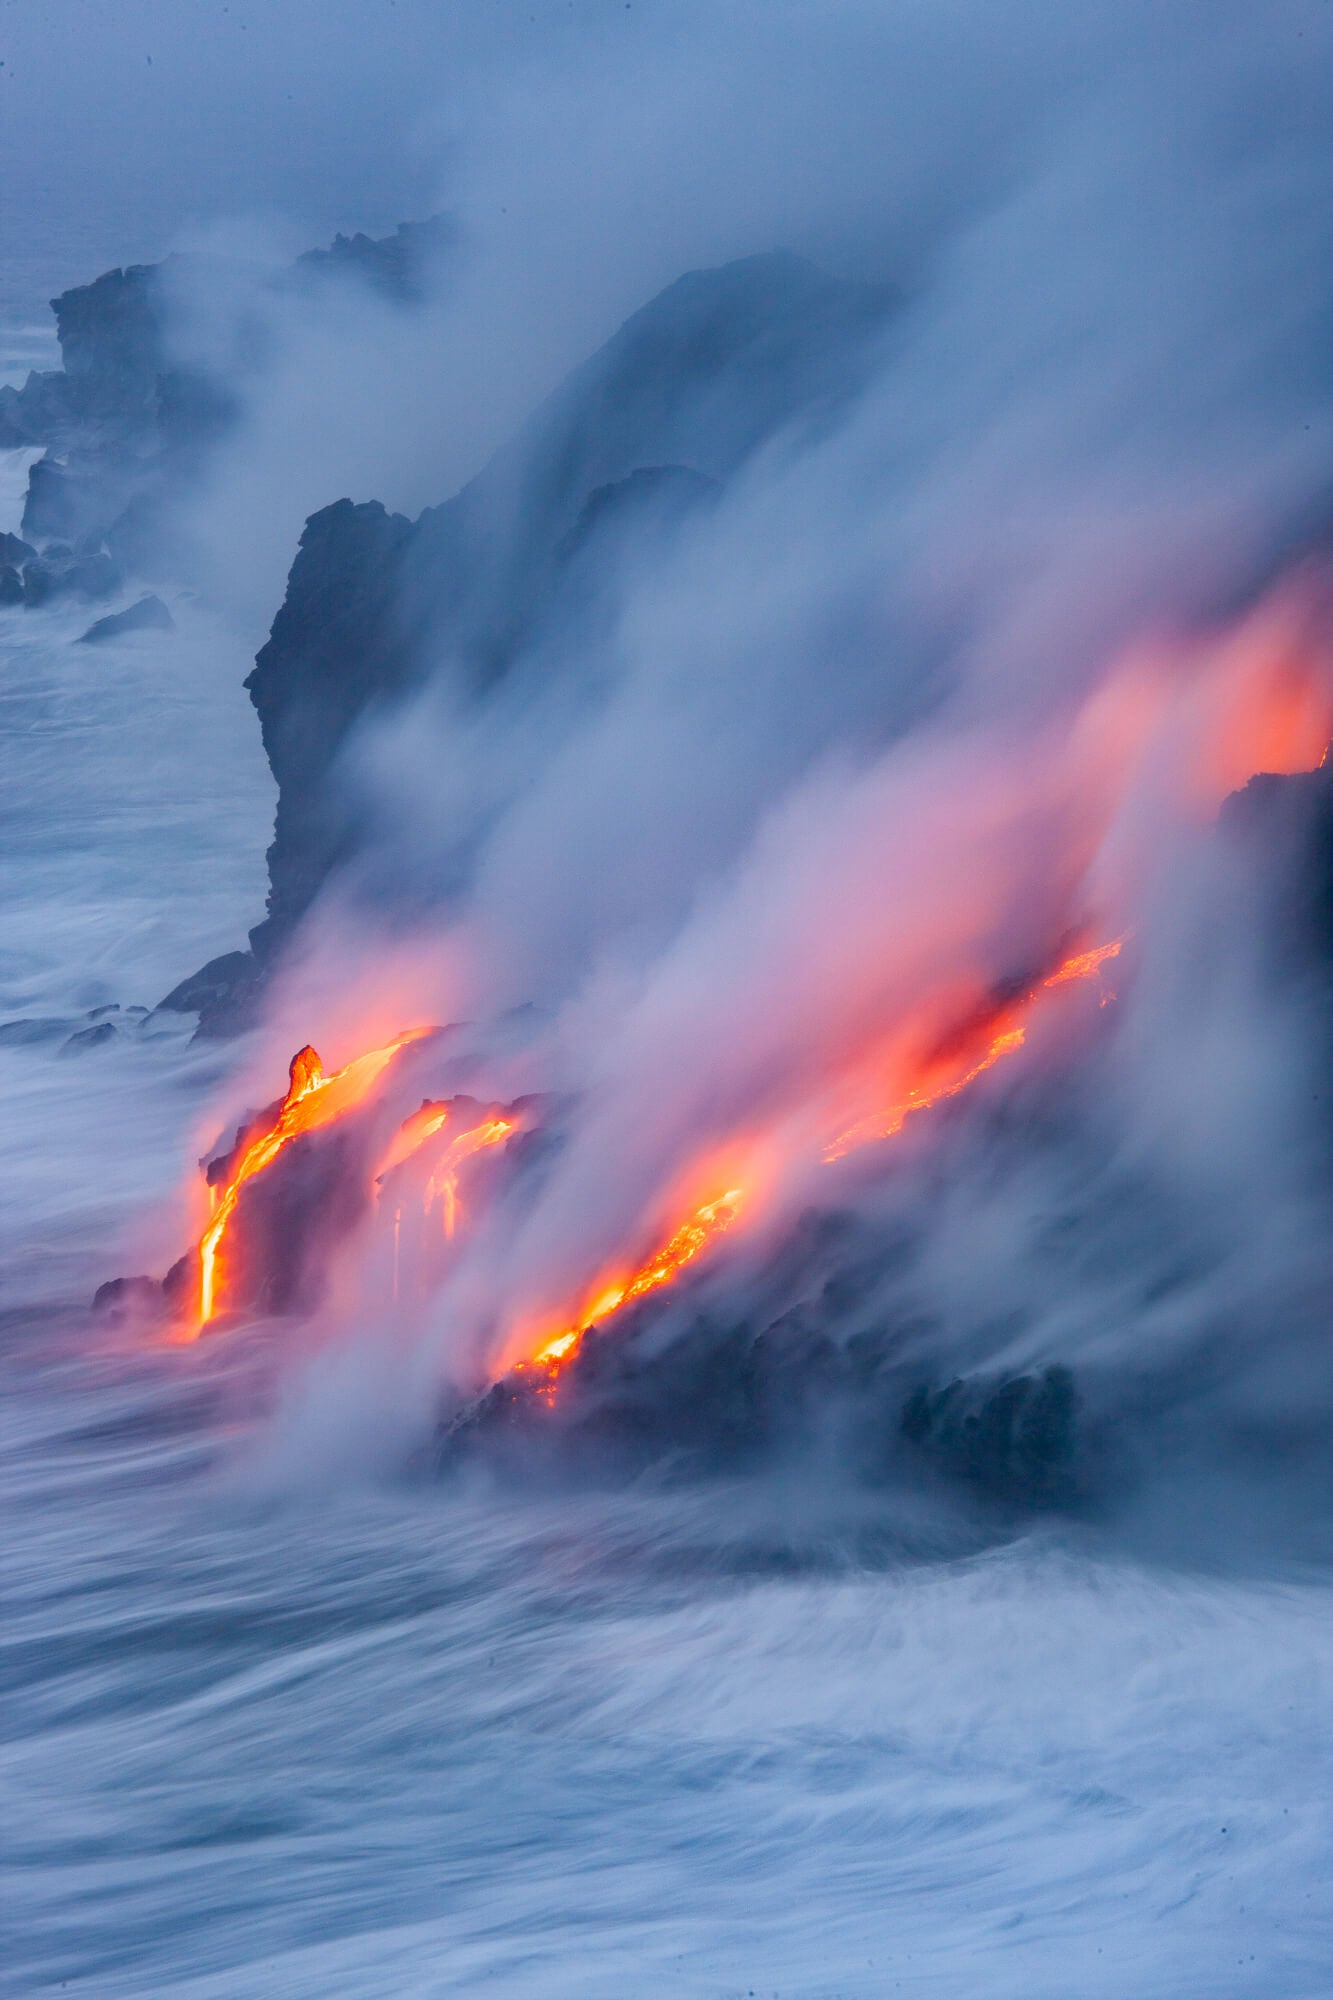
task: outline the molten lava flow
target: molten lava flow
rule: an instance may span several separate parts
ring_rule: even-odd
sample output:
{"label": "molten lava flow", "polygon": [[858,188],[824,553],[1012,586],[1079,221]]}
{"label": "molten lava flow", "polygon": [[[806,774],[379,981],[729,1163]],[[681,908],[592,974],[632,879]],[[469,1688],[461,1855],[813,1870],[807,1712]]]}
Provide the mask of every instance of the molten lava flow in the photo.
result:
{"label": "molten lava flow", "polygon": [[[1123,938],[1066,955],[1050,973],[1012,999],[986,1001],[947,1035],[935,1040],[917,1066],[911,1082],[886,1107],[854,1125],[826,1147],[822,1157],[828,1164],[867,1144],[897,1136],[909,1116],[958,1095],[986,1071],[1025,1044],[1028,1019],[1046,990],[1097,978],[1105,964],[1120,954]],[[542,1372],[550,1384],[577,1351],[585,1329],[673,1280],[733,1223],[745,1200],[745,1188],[733,1188],[692,1212],[662,1247],[630,1276],[600,1279],[579,1313],[517,1365],[519,1372]]]}
{"label": "molten lava flow", "polygon": [[1068,957],[1042,983],[1044,987],[1049,988],[1073,981],[1088,978],[1100,972],[1102,966],[1120,954],[1125,940],[1117,939],[1109,943]]}
{"label": "molten lava flow", "polygon": [[434,1160],[423,1182],[419,1173],[413,1186],[420,1192],[422,1215],[428,1218],[437,1200],[442,1204],[444,1237],[447,1242],[455,1238],[460,1214],[459,1177],[464,1162],[480,1152],[502,1145],[525,1123],[517,1107],[481,1106],[464,1096],[447,1102],[427,1101],[399,1127],[374,1178],[379,1196],[393,1195],[393,1232],[392,1295],[399,1298],[404,1200],[399,1169],[423,1151],[435,1136],[467,1119],[460,1130],[452,1131],[443,1153]]}
{"label": "molten lava flow", "polygon": [[243,1187],[264,1170],[294,1138],[329,1124],[364,1099],[400,1049],[430,1030],[410,1030],[384,1047],[362,1055],[327,1077],[317,1052],[307,1045],[291,1061],[288,1090],[272,1123],[243,1141],[234,1160],[199,1247],[200,1276],[199,1329],[214,1318],[225,1279],[224,1240]]}
{"label": "molten lava flow", "polygon": [[910,1115],[932,1107],[959,1094],[995,1064],[1025,1045],[1028,1020],[1043,991],[1097,977],[1104,965],[1122,950],[1123,938],[1066,956],[1051,973],[1013,1000],[986,1003],[947,1036],[936,1042],[916,1069],[910,1084],[886,1109],[854,1125],[827,1146],[822,1157],[830,1164],[865,1144],[897,1135]]}
{"label": "molten lava flow", "polygon": [[552,1372],[573,1354],[585,1328],[675,1279],[679,1272],[698,1257],[735,1219],[743,1200],[743,1189],[732,1189],[699,1206],[652,1257],[629,1276],[599,1280],[576,1322],[546,1340],[526,1366]]}
{"label": "molten lava flow", "polygon": [[451,1108],[447,1103],[426,1101],[402,1123],[375,1175],[378,1184],[416,1152],[450,1120]]}
{"label": "molten lava flow", "polygon": [[[773,1168],[839,1160],[863,1146],[899,1136],[911,1116],[957,1096],[1023,1046],[1047,1011],[1058,1015],[1071,988],[1099,986],[1103,1006],[1112,996],[1101,978],[1122,940],[1069,950],[1038,977],[992,988],[971,968],[1008,908],[1047,911],[1121,907],[1151,870],[1157,838],[1210,812],[1258,770],[1306,770],[1327,758],[1333,670],[1324,593],[1298,587],[1280,594],[1228,633],[1190,642],[1156,642],[1108,669],[1089,696],[1022,752],[1021,767],[985,793],[975,813],[950,782],[973,771],[978,748],[994,763],[991,740],[924,746],[921,769],[942,783],[916,793],[917,767],[905,765],[901,788],[871,790],[837,836],[853,859],[871,834],[876,864],[833,901],[846,937],[811,934],[808,891],[796,892],[763,962],[774,985],[807,954],[818,976],[790,1015],[804,1041],[793,1053],[789,1094],[754,1062],[737,1079],[736,1104],[760,1101],[770,1122],[727,1159],[698,1163],[651,1218],[635,1251],[533,1318],[522,1308],[501,1360],[536,1375],[545,1395],[577,1352],[584,1330],[671,1284],[745,1213],[748,1222],[763,1208]],[[325,1078],[312,1049],[294,1059],[288,1094],[273,1121],[241,1138],[200,1249],[201,1321],[208,1322],[224,1289],[226,1234],[241,1188],[297,1134],[326,1123],[369,1090],[400,1043]],[[377,1182],[404,1168],[429,1217],[440,1201],[446,1241],[458,1230],[460,1175],[471,1156],[504,1143],[522,1120],[509,1108],[458,1099],[420,1107],[389,1145]],[[411,1245],[428,1278],[444,1261],[432,1227],[429,1253]],[[698,1003],[700,1033],[712,1029],[712,985]],[[399,1226],[409,1213],[394,1194],[395,1288]],[[859,921],[857,895],[878,899]],[[948,818],[927,808],[942,797]]]}
{"label": "molten lava flow", "polygon": [[456,1232],[458,1213],[458,1174],[463,1161],[478,1152],[500,1144],[507,1140],[517,1128],[515,1119],[493,1115],[474,1127],[456,1136],[450,1143],[442,1159],[435,1168],[425,1189],[424,1204],[427,1214],[436,1198],[442,1200],[445,1238],[451,1240]]}

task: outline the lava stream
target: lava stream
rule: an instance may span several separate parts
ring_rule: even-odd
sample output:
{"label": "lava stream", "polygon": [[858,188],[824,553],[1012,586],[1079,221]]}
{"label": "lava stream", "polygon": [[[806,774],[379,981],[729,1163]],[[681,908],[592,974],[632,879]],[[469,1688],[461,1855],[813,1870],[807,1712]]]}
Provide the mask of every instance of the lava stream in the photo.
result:
{"label": "lava stream", "polygon": [[[824,1150],[822,1158],[829,1165],[868,1143],[897,1136],[912,1113],[923,1111],[959,1094],[983,1073],[1025,1044],[1027,1020],[1045,990],[1098,978],[1104,965],[1120,953],[1124,940],[1067,954],[1050,974],[1011,1000],[988,1003],[931,1048],[921,1063],[914,1083],[885,1109],[850,1128]],[[698,1206],[654,1254],[626,1278],[603,1279],[591,1290],[586,1306],[553,1336],[545,1337],[530,1355],[515,1364],[518,1373],[537,1372],[552,1380],[575,1355],[585,1329],[671,1281],[731,1226],[744,1203],[747,1190],[738,1186]]]}
{"label": "lava stream", "polygon": [[1042,991],[1097,977],[1104,965],[1122,950],[1124,939],[1115,939],[1107,944],[1067,955],[1048,976],[1013,1000],[984,1005],[976,1014],[936,1045],[925,1057],[911,1086],[884,1110],[848,1129],[825,1149],[823,1160],[830,1164],[866,1143],[895,1136],[913,1112],[928,1109],[960,1093],[992,1066],[1025,1045],[1028,1018]]}
{"label": "lava stream", "polygon": [[505,1142],[517,1128],[515,1120],[501,1116],[494,1116],[461,1133],[452,1140],[442,1159],[435,1168],[426,1186],[423,1204],[427,1213],[437,1197],[442,1201],[445,1238],[451,1240],[456,1232],[458,1216],[458,1175],[463,1161],[477,1153]]}
{"label": "lava stream", "polygon": [[265,1169],[294,1138],[328,1124],[365,1098],[401,1048],[431,1031],[419,1029],[405,1032],[388,1045],[361,1055],[331,1075],[326,1075],[317,1052],[309,1044],[296,1053],[290,1065],[288,1090],[272,1123],[242,1145],[239,1159],[233,1165],[199,1245],[200,1284],[198,1332],[214,1318],[226,1265],[220,1253],[243,1186]]}
{"label": "lava stream", "polygon": [[671,1237],[643,1266],[624,1279],[601,1280],[577,1321],[546,1340],[530,1361],[518,1365],[552,1371],[571,1355],[586,1327],[670,1282],[736,1220],[745,1192],[736,1187],[699,1206],[680,1226]]}

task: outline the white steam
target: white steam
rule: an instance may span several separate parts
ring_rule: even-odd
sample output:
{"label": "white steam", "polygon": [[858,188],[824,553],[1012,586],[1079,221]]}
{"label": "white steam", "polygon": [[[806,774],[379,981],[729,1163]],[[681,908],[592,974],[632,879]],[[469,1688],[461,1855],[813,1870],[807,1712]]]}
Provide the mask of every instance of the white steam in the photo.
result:
{"label": "white steam", "polygon": [[[1094,697],[1136,648],[1165,649],[1243,606],[1320,524],[1333,462],[1333,407],[1327,380],[1333,157],[1314,108],[1333,53],[1328,25],[1295,4],[1256,27],[1240,12],[1125,13],[1114,33],[1085,14],[1031,10],[1000,61],[986,10],[903,11],[890,28],[857,8],[785,13],[760,52],[732,25],[677,38],[631,115],[621,59],[560,61],[496,99],[474,95],[459,187],[466,248],[430,310],[412,322],[364,314],[295,329],[211,496],[219,538],[289,547],[299,513],[346,488],[408,508],[445,496],[577,356],[679,268],[787,242],[897,288],[869,385],[833,421],[775,438],[668,547],[629,552],[605,583],[614,612],[590,633],[546,632],[485,702],[462,702],[448,660],[412,705],[362,731],[344,764],[377,830],[375,888],[469,856],[463,892],[429,924],[420,955],[446,966],[429,1011],[442,1019],[536,1003],[548,1025],[506,1081],[574,1095],[570,1141],[517,1240],[486,1239],[435,1311],[431,1356],[470,1364],[479,1321],[502,1340],[507,1316],[587,1276],[664,1210],[694,1154],[825,1101],[848,1041],[958,982],[1020,971],[1071,923],[1138,929],[1144,995],[1162,994],[1193,889],[1154,922],[1152,879],[1186,881],[1198,822],[1146,809],[1134,756],[1108,781]],[[1214,1018],[1179,1066],[1162,1044],[1189,1027],[1150,996],[1123,1038],[1124,1143],[1150,1097],[1180,1172],[1212,1187],[1220,1148],[1250,1190],[1300,1126],[1287,1022],[1255,1018],[1241,940],[1209,995]],[[1188,1111],[1235,1074],[1236,1034],[1261,1036],[1248,1098],[1272,1115],[1184,1144]],[[365,992],[367,912],[336,888],[303,940],[306,965],[346,966]],[[316,1041],[332,1005],[297,973],[283,987],[284,1030],[301,998]],[[949,118],[921,115],[929,87],[953,97]],[[1172,1091],[1152,1098],[1153,1065],[1171,1072]],[[729,123],[718,107],[745,66]],[[973,40],[952,71],[956,32]]]}

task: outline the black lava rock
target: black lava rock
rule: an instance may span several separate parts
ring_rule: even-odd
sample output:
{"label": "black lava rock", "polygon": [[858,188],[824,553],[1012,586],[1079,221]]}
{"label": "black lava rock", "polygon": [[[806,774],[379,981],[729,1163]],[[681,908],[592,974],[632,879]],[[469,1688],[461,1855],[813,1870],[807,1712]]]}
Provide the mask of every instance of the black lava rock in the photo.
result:
{"label": "black lava rock", "polygon": [[254,1019],[261,983],[260,968],[251,953],[236,951],[220,955],[176,986],[159,1004],[156,1011],[199,1014],[198,1036],[203,1039],[238,1032]]}
{"label": "black lava rock", "polygon": [[58,1017],[32,1017],[0,1022],[0,1046],[36,1046],[61,1040],[69,1034],[72,1025],[70,1019]]}
{"label": "black lava rock", "polygon": [[99,619],[82,634],[79,643],[99,644],[126,634],[144,631],[174,631],[175,623],[169,610],[156,595],[149,594],[142,597],[133,605],[118,613],[110,614]]}
{"label": "black lava rock", "polygon": [[72,593],[91,599],[103,599],[113,594],[121,585],[122,579],[118,565],[108,553],[102,552],[73,560],[67,572],[67,586]]}
{"label": "black lava rock", "polygon": [[165,1312],[167,1303],[162,1285],[145,1274],[110,1279],[98,1287],[92,1300],[92,1310],[100,1316],[119,1322],[129,1319],[158,1318]]}
{"label": "black lava rock", "polygon": [[1077,1398],[1071,1371],[1054,1365],[1038,1376],[1022,1375],[1001,1382],[957,1379],[940,1389],[919,1388],[907,1399],[901,1418],[901,1435],[946,1472],[994,1498],[1031,1505],[1046,1505],[1069,1497],[1075,1451]]}
{"label": "black lava rock", "polygon": [[[338,780],[338,757],[351,728],[363,717],[398,701],[446,658],[460,702],[484,701],[568,606],[572,571],[586,581],[594,543],[647,525],[665,532],[713,494],[777,428],[857,391],[895,300],[881,289],[830,277],[799,257],[776,252],[686,275],[631,317],[614,337],[565,381],[479,475],[451,499],[410,522],[377,505],[340,500],[309,519],[289,579],[287,596],[247,683],[279,790],[266,921],[251,934],[257,957],[271,959],[330,875],[361,856],[365,843],[361,804]],[[467,838],[434,871],[426,892],[447,898],[466,881]]]}
{"label": "black lava rock", "polygon": [[398,304],[417,305],[427,297],[432,270],[459,241],[458,226],[446,215],[435,215],[422,222],[400,224],[391,236],[375,240],[360,232],[350,237],[340,232],[329,247],[311,250],[297,259],[297,271],[301,276],[351,275]]}
{"label": "black lava rock", "polygon": [[70,1035],[60,1051],[61,1055],[80,1053],[92,1048],[103,1046],[117,1038],[117,1029],[109,1020]]}
{"label": "black lava rock", "polygon": [[39,558],[29,562],[23,570],[22,581],[23,603],[30,609],[40,608],[60,594],[63,571]]}
{"label": "black lava rock", "polygon": [[113,558],[104,551],[90,556],[76,557],[70,549],[61,545],[51,545],[38,557],[28,562],[23,569],[23,602],[32,610],[58,599],[75,596],[94,600],[111,595],[121,584],[121,574]]}

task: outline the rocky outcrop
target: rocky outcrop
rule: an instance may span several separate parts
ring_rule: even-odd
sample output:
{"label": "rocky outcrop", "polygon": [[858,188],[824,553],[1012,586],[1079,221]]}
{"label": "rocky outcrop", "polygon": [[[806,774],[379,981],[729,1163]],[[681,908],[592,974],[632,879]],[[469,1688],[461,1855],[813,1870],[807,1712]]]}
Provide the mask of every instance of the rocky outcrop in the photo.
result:
{"label": "rocky outcrop", "polygon": [[64,366],[61,371],[30,375],[23,389],[0,389],[0,444],[44,446],[47,454],[31,468],[22,532],[29,541],[106,542],[123,559],[140,551],[121,525],[164,505],[173,482],[188,476],[234,415],[232,399],[221,383],[175,365],[167,330],[171,289],[192,259],[172,258],[161,264],[115,269],[52,300]]}
{"label": "rocky outcrop", "polygon": [[[46,455],[30,472],[22,532],[33,542],[95,540],[131,569],[152,558],[183,561],[185,552],[174,548],[170,531],[172,496],[199,471],[211,448],[235,422],[238,407],[233,385],[205,369],[181,367],[171,340],[172,299],[213,281],[234,288],[239,270],[217,258],[174,255],[160,263],[115,269],[52,300],[64,368],[30,375],[23,388],[0,387],[0,447],[44,447]],[[283,274],[243,273],[260,289],[306,291],[330,281],[361,283],[402,305],[420,303],[455,237],[448,219],[436,217],[422,224],[403,224],[386,239],[339,236],[330,248],[309,253]]]}
{"label": "rocky outcrop", "polygon": [[1314,977],[1325,985],[1333,975],[1333,768],[1326,763],[1317,770],[1286,775],[1258,774],[1225,803],[1220,824],[1232,841],[1237,867],[1259,866],[1264,872],[1263,906],[1269,927],[1268,960],[1275,977]]}
{"label": "rocky outcrop", "polygon": [[1072,1373],[1063,1366],[1051,1366],[1038,1376],[1021,1375],[999,1382],[957,1378],[938,1390],[920,1384],[905,1401],[900,1424],[902,1437],[946,1475],[998,1500],[1028,1504],[1055,1504],[1069,1496],[1075,1459],[1077,1398]]}
{"label": "rocky outcrop", "polygon": [[[602,350],[574,372],[482,473],[452,499],[410,522],[372,503],[337,502],[309,520],[291,572],[286,598],[248,682],[279,791],[267,917],[251,936],[258,960],[271,960],[323,884],[357,852],[363,830],[336,771],[339,753],[356,721],[397,701],[430,671],[445,671],[463,702],[485,698],[570,599],[612,537],[632,531],[666,532],[713,497],[753,451],[779,429],[855,392],[893,300],[877,289],[837,279],[793,255],[772,254],[685,276],[632,317]],[[446,864],[441,886],[459,878]]]}
{"label": "rocky outcrop", "polygon": [[414,533],[410,522],[373,502],[357,506],[344,499],[314,515],[306,525],[289,579],[286,598],[246,685],[259,716],[265,750],[279,789],[274,841],[269,851],[270,887],[267,919],[251,935],[256,954],[263,960],[284,939],[327,875],[350,851],[356,832],[348,808],[329,779],[336,754],[353,721],[366,710],[401,693],[413,680],[415,656],[396,614],[403,557]]}
{"label": "rocky outcrop", "polygon": [[0,565],[21,569],[24,564],[36,556],[38,550],[19,536],[9,533],[0,533]]}
{"label": "rocky outcrop", "polygon": [[119,613],[111,614],[97,620],[82,634],[79,644],[102,644],[124,635],[147,631],[173,631],[176,623],[166,605],[156,595],[148,594]]}
{"label": "rocky outcrop", "polygon": [[339,233],[329,247],[307,251],[297,261],[298,272],[318,277],[351,275],[366,282],[372,289],[399,304],[416,305],[425,301],[433,279],[458,241],[459,230],[452,218],[437,214],[422,222],[400,224],[390,237],[375,240],[361,232],[351,236]]}
{"label": "rocky outcrop", "polygon": [[674,1475],[733,1475],[777,1461],[830,1456],[839,1476],[866,1487],[933,1484],[971,1506],[1013,1517],[1081,1506],[1096,1481],[1096,1454],[1082,1428],[1079,1398],[1071,1371],[1057,1364],[1036,1375],[979,1374],[907,1389],[894,1331],[886,1325],[849,1342],[789,1315],[768,1327],[702,1317],[674,1340],[653,1337],[654,1311],[645,1306],[634,1325],[585,1334],[576,1358],[561,1374],[556,1394],[542,1372],[516,1370],[440,1423],[435,1461],[446,1474],[476,1460],[529,1477],[634,1479],[668,1466]]}
{"label": "rocky outcrop", "polygon": [[105,549],[75,551],[65,544],[51,544],[43,554],[26,562],[21,573],[22,601],[29,609],[39,608],[54,601],[71,598],[92,601],[102,600],[110,596],[120,587],[120,569]]}
{"label": "rocky outcrop", "polygon": [[260,965],[252,952],[234,951],[216,957],[180,983],[158,1003],[158,1012],[198,1015],[198,1031],[204,1038],[238,1032],[251,1024],[257,1012],[260,987]]}
{"label": "rocky outcrop", "polygon": [[84,425],[107,424],[131,436],[147,430],[158,420],[161,377],[167,372],[161,267],[142,265],[109,271],[90,284],[73,288],[52,301],[64,368],[61,388],[66,420]]}

